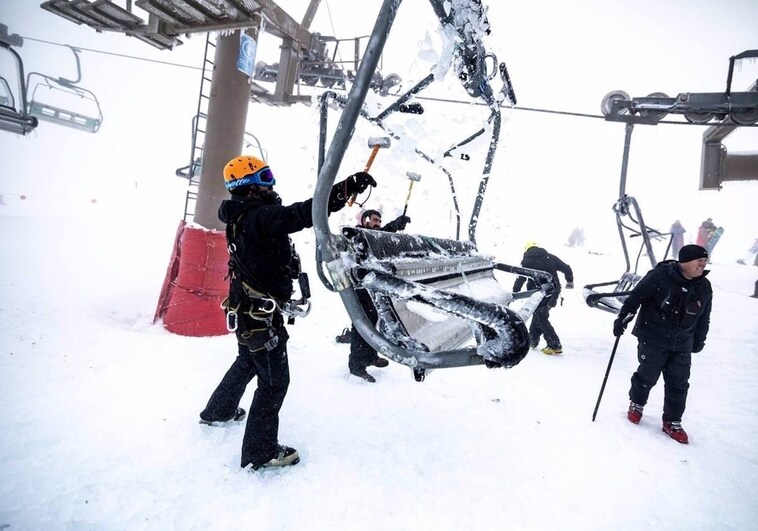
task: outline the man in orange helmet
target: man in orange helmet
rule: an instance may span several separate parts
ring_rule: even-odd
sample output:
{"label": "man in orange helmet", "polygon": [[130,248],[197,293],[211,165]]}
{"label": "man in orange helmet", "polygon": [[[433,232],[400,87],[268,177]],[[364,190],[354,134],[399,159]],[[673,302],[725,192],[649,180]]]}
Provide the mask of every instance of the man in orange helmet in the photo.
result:
{"label": "man in orange helmet", "polygon": [[[254,469],[288,466],[300,462],[296,449],[278,444],[279,413],[289,385],[289,371],[286,345],[288,337],[282,314],[295,315],[290,299],[293,292],[293,279],[300,279],[301,292],[307,291],[307,281],[303,282],[299,257],[288,235],[312,226],[312,198],[283,207],[281,197],[274,191],[275,177],[268,165],[258,157],[240,156],[231,160],[224,168],[225,185],[233,198],[221,202],[218,218],[226,224],[226,233],[230,256],[230,290],[226,305],[228,325],[235,331],[238,343],[238,355],[211,396],[206,407],[200,414],[201,423],[211,425],[243,420],[246,412],[238,406],[248,383],[257,375],[258,382],[242,442],[241,466]],[[329,214],[340,210],[352,194],[362,192],[369,186],[377,186],[375,181],[367,172],[360,172],[333,186],[328,203]]]}

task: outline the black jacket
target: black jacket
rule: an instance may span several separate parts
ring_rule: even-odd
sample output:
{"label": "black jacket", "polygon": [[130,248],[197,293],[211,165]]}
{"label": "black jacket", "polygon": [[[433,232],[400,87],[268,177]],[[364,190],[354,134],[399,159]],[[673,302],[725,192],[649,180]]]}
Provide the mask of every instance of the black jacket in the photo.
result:
{"label": "black jacket", "polygon": [[682,274],[678,262],[674,260],[668,260],[660,263],[642,278],[622,305],[619,316],[636,313],[639,307],[639,313],[632,333],[642,341],[679,352],[697,352],[702,349],[709,329],[712,295],[711,283],[705,278],[709,271],[697,278],[688,281]]}
{"label": "black jacket", "polygon": [[[312,226],[312,199],[283,206],[278,194],[272,193],[258,198],[234,198],[222,201],[219,210],[219,219],[226,224],[235,222],[238,230],[236,239],[239,252],[246,270],[243,278],[252,288],[281,302],[286,302],[293,293],[293,279],[297,277],[300,271],[300,261],[288,235]],[[339,194],[343,183],[338,183],[333,188],[329,198],[328,210],[330,214],[339,210],[345,205],[344,195]]]}
{"label": "black jacket", "polygon": [[[549,273],[553,276],[554,292],[549,299],[556,300],[561,288],[561,284],[557,274],[559,271],[564,274],[567,282],[574,282],[572,268],[556,256],[539,247],[533,246],[525,251],[521,264],[524,267]],[[514,292],[519,292],[527,278],[519,276],[515,282],[513,288]],[[539,288],[532,279],[528,279],[527,288],[528,290]]]}

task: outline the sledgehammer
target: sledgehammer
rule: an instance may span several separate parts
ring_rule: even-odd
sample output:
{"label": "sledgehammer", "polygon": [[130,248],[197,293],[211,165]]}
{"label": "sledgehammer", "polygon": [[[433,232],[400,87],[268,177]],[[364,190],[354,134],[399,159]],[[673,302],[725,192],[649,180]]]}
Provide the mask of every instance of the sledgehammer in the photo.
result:
{"label": "sledgehammer", "polygon": [[[391,141],[389,137],[369,137],[368,142],[368,147],[373,148],[370,156],[363,171],[368,173],[380,148],[389,148],[391,144]],[[352,206],[358,194],[352,194],[347,203],[348,206]]]}
{"label": "sledgehammer", "polygon": [[420,181],[421,175],[417,173],[411,172],[406,172],[406,176],[410,179],[410,183],[408,192],[402,216],[406,215],[409,202],[411,195],[414,182]]}

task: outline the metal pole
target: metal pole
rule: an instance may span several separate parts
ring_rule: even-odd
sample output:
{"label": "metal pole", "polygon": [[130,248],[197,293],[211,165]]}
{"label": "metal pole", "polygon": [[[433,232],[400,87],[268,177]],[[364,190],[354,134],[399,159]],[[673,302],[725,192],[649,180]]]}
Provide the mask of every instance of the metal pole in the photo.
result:
{"label": "metal pole", "polygon": [[619,342],[621,336],[617,336],[615,341],[605,374],[600,391],[593,413],[592,417],[592,421],[594,422],[606,384],[609,374],[615,355]]}
{"label": "metal pole", "polygon": [[625,132],[624,152],[623,153],[621,173],[619,198],[622,198],[625,194],[625,190],[627,174],[628,162],[630,147],[631,136],[634,128],[634,124],[631,121],[626,123]]}
{"label": "metal pole", "polygon": [[218,208],[221,201],[230,197],[224,186],[223,167],[228,161],[241,153],[250,95],[250,89],[247,75],[236,68],[240,38],[240,30],[228,35],[218,37],[208,110],[207,126],[203,154],[203,159],[196,206],[193,221],[204,228],[221,230],[225,227],[218,219]]}
{"label": "metal pole", "polygon": [[[328,218],[328,199],[345,152],[349,144],[368,91],[401,0],[384,0],[351,89],[348,98],[320,172],[314,192],[312,214],[317,246],[323,260],[333,277],[348,274],[338,262],[339,253],[329,231]],[[357,330],[371,345],[384,352],[395,347],[376,331],[373,325],[366,317],[353,287],[347,282],[334,282]]]}
{"label": "metal pole", "polygon": [[325,261],[329,262],[337,257],[338,253],[331,241],[328,224],[327,204],[329,195],[346,150],[349,144],[373,75],[376,69],[401,0],[384,0],[354,82],[349,94],[347,103],[341,116],[318,178],[314,193],[312,214],[317,243],[322,251]]}

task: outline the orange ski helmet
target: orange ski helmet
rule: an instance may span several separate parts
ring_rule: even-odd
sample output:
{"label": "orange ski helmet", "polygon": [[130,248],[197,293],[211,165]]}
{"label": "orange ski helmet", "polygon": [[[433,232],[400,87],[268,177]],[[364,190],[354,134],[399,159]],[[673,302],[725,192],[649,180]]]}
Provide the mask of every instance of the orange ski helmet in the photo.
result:
{"label": "orange ski helmet", "polygon": [[267,164],[262,160],[256,157],[250,156],[239,156],[229,161],[224,168],[224,179],[227,190],[231,192],[242,187],[257,185],[271,187],[275,185],[275,179],[273,173]]}

